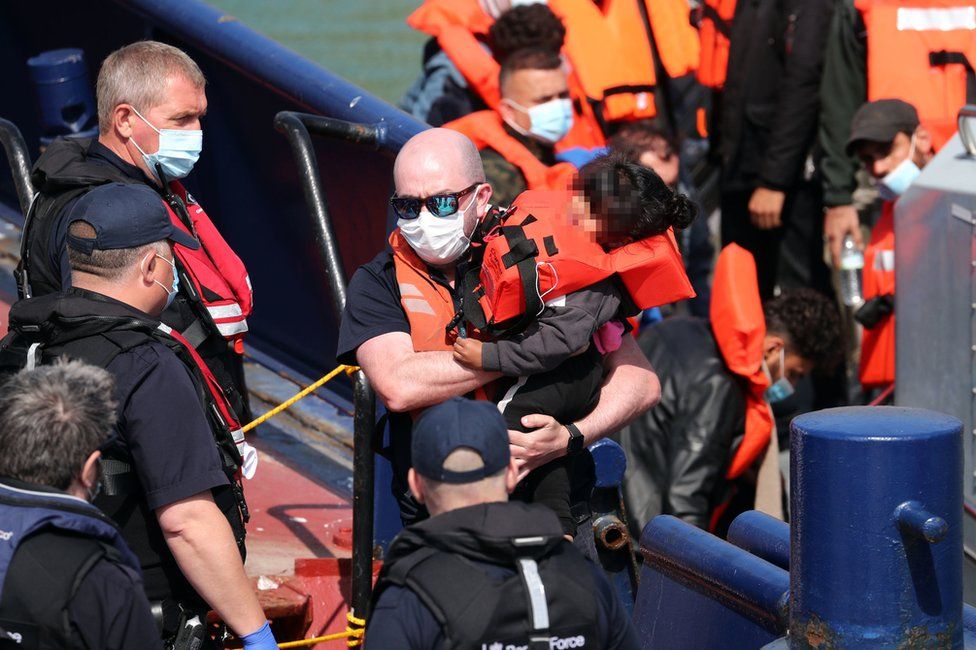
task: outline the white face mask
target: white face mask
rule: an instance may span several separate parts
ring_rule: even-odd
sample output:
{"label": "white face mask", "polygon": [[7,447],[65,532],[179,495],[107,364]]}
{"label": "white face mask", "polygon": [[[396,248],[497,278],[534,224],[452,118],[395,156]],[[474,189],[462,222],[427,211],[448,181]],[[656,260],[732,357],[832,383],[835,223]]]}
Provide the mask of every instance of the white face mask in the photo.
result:
{"label": "white face mask", "polygon": [[915,136],[912,135],[909,156],[878,182],[879,194],[883,200],[890,201],[895,200],[902,195],[921,173],[920,169],[913,161],[915,150]]}
{"label": "white face mask", "polygon": [[434,266],[444,266],[457,260],[469,248],[471,233],[464,233],[464,223],[467,212],[477,204],[477,192],[480,186],[474,192],[468,206],[447,217],[438,217],[432,214],[424,207],[416,219],[398,219],[397,224],[402,234],[412,248],[423,261]]}

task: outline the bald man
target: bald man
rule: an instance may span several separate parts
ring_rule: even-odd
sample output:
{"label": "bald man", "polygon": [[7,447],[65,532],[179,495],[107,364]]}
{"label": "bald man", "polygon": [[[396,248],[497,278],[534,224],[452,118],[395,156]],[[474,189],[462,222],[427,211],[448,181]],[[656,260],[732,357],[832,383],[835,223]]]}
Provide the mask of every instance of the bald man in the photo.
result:
{"label": "bald man", "polygon": [[[489,203],[493,191],[485,176],[477,149],[465,136],[447,129],[431,129],[415,136],[405,144],[394,163],[395,196],[390,199],[399,222],[390,237],[390,248],[356,271],[351,282],[340,328],[337,356],[340,363],[360,365],[391,415],[389,420],[394,471],[393,488],[405,525],[427,517],[426,510],[411,497],[406,474],[410,466],[411,412],[467,394],[500,377],[497,373],[469,369],[455,362],[447,329],[460,304],[454,281],[479,262],[472,259],[470,244],[487,232],[495,216]],[[576,424],[587,445],[620,428],[656,403],[660,394],[660,383],[633,339],[626,336],[622,347],[607,357],[607,374],[596,409]],[[531,470],[567,454],[570,430],[547,415],[528,415],[521,421],[530,433],[509,431],[513,457],[521,479]]]}

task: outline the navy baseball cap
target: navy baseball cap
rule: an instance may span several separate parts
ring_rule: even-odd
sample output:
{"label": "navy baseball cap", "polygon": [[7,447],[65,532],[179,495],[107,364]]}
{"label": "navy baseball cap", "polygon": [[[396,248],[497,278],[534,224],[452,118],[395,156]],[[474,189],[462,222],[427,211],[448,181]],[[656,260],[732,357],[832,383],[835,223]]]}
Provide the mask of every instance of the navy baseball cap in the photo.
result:
{"label": "navy baseball cap", "polygon": [[94,250],[109,250],[138,247],[167,239],[193,250],[200,248],[198,241],[175,226],[161,197],[152,189],[142,184],[109,183],[95,187],[75,202],[68,214],[68,226],[77,221],[88,222],[95,230],[95,238],[84,238],[68,235],[67,242],[70,247],[88,255]]}
{"label": "navy baseball cap", "polygon": [[[510,460],[509,441],[506,424],[496,405],[489,402],[471,400],[458,397],[426,409],[414,423],[412,433],[412,463],[416,472],[428,479],[454,484],[471,483],[496,474],[506,467]],[[482,467],[471,471],[457,472],[444,469],[443,465],[446,458],[458,448],[469,448],[480,455],[484,463]]]}

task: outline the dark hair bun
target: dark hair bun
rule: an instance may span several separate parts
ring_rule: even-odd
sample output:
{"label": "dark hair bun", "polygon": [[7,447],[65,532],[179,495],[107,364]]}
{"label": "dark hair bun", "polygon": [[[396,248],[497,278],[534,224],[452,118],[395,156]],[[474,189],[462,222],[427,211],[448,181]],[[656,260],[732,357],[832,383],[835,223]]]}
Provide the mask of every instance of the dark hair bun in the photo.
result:
{"label": "dark hair bun", "polygon": [[666,218],[672,227],[679,230],[687,228],[694,220],[698,214],[698,207],[687,195],[675,192],[665,203]]}

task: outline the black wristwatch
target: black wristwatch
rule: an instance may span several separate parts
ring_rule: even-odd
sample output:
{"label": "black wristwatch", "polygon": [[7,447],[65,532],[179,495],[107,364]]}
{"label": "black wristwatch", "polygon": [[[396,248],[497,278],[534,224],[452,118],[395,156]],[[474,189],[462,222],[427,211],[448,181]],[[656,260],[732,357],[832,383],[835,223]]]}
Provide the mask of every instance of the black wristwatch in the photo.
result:
{"label": "black wristwatch", "polygon": [[571,456],[579,453],[583,451],[585,446],[585,440],[583,435],[579,429],[574,423],[564,425],[569,433],[569,439],[567,447],[567,455]]}

